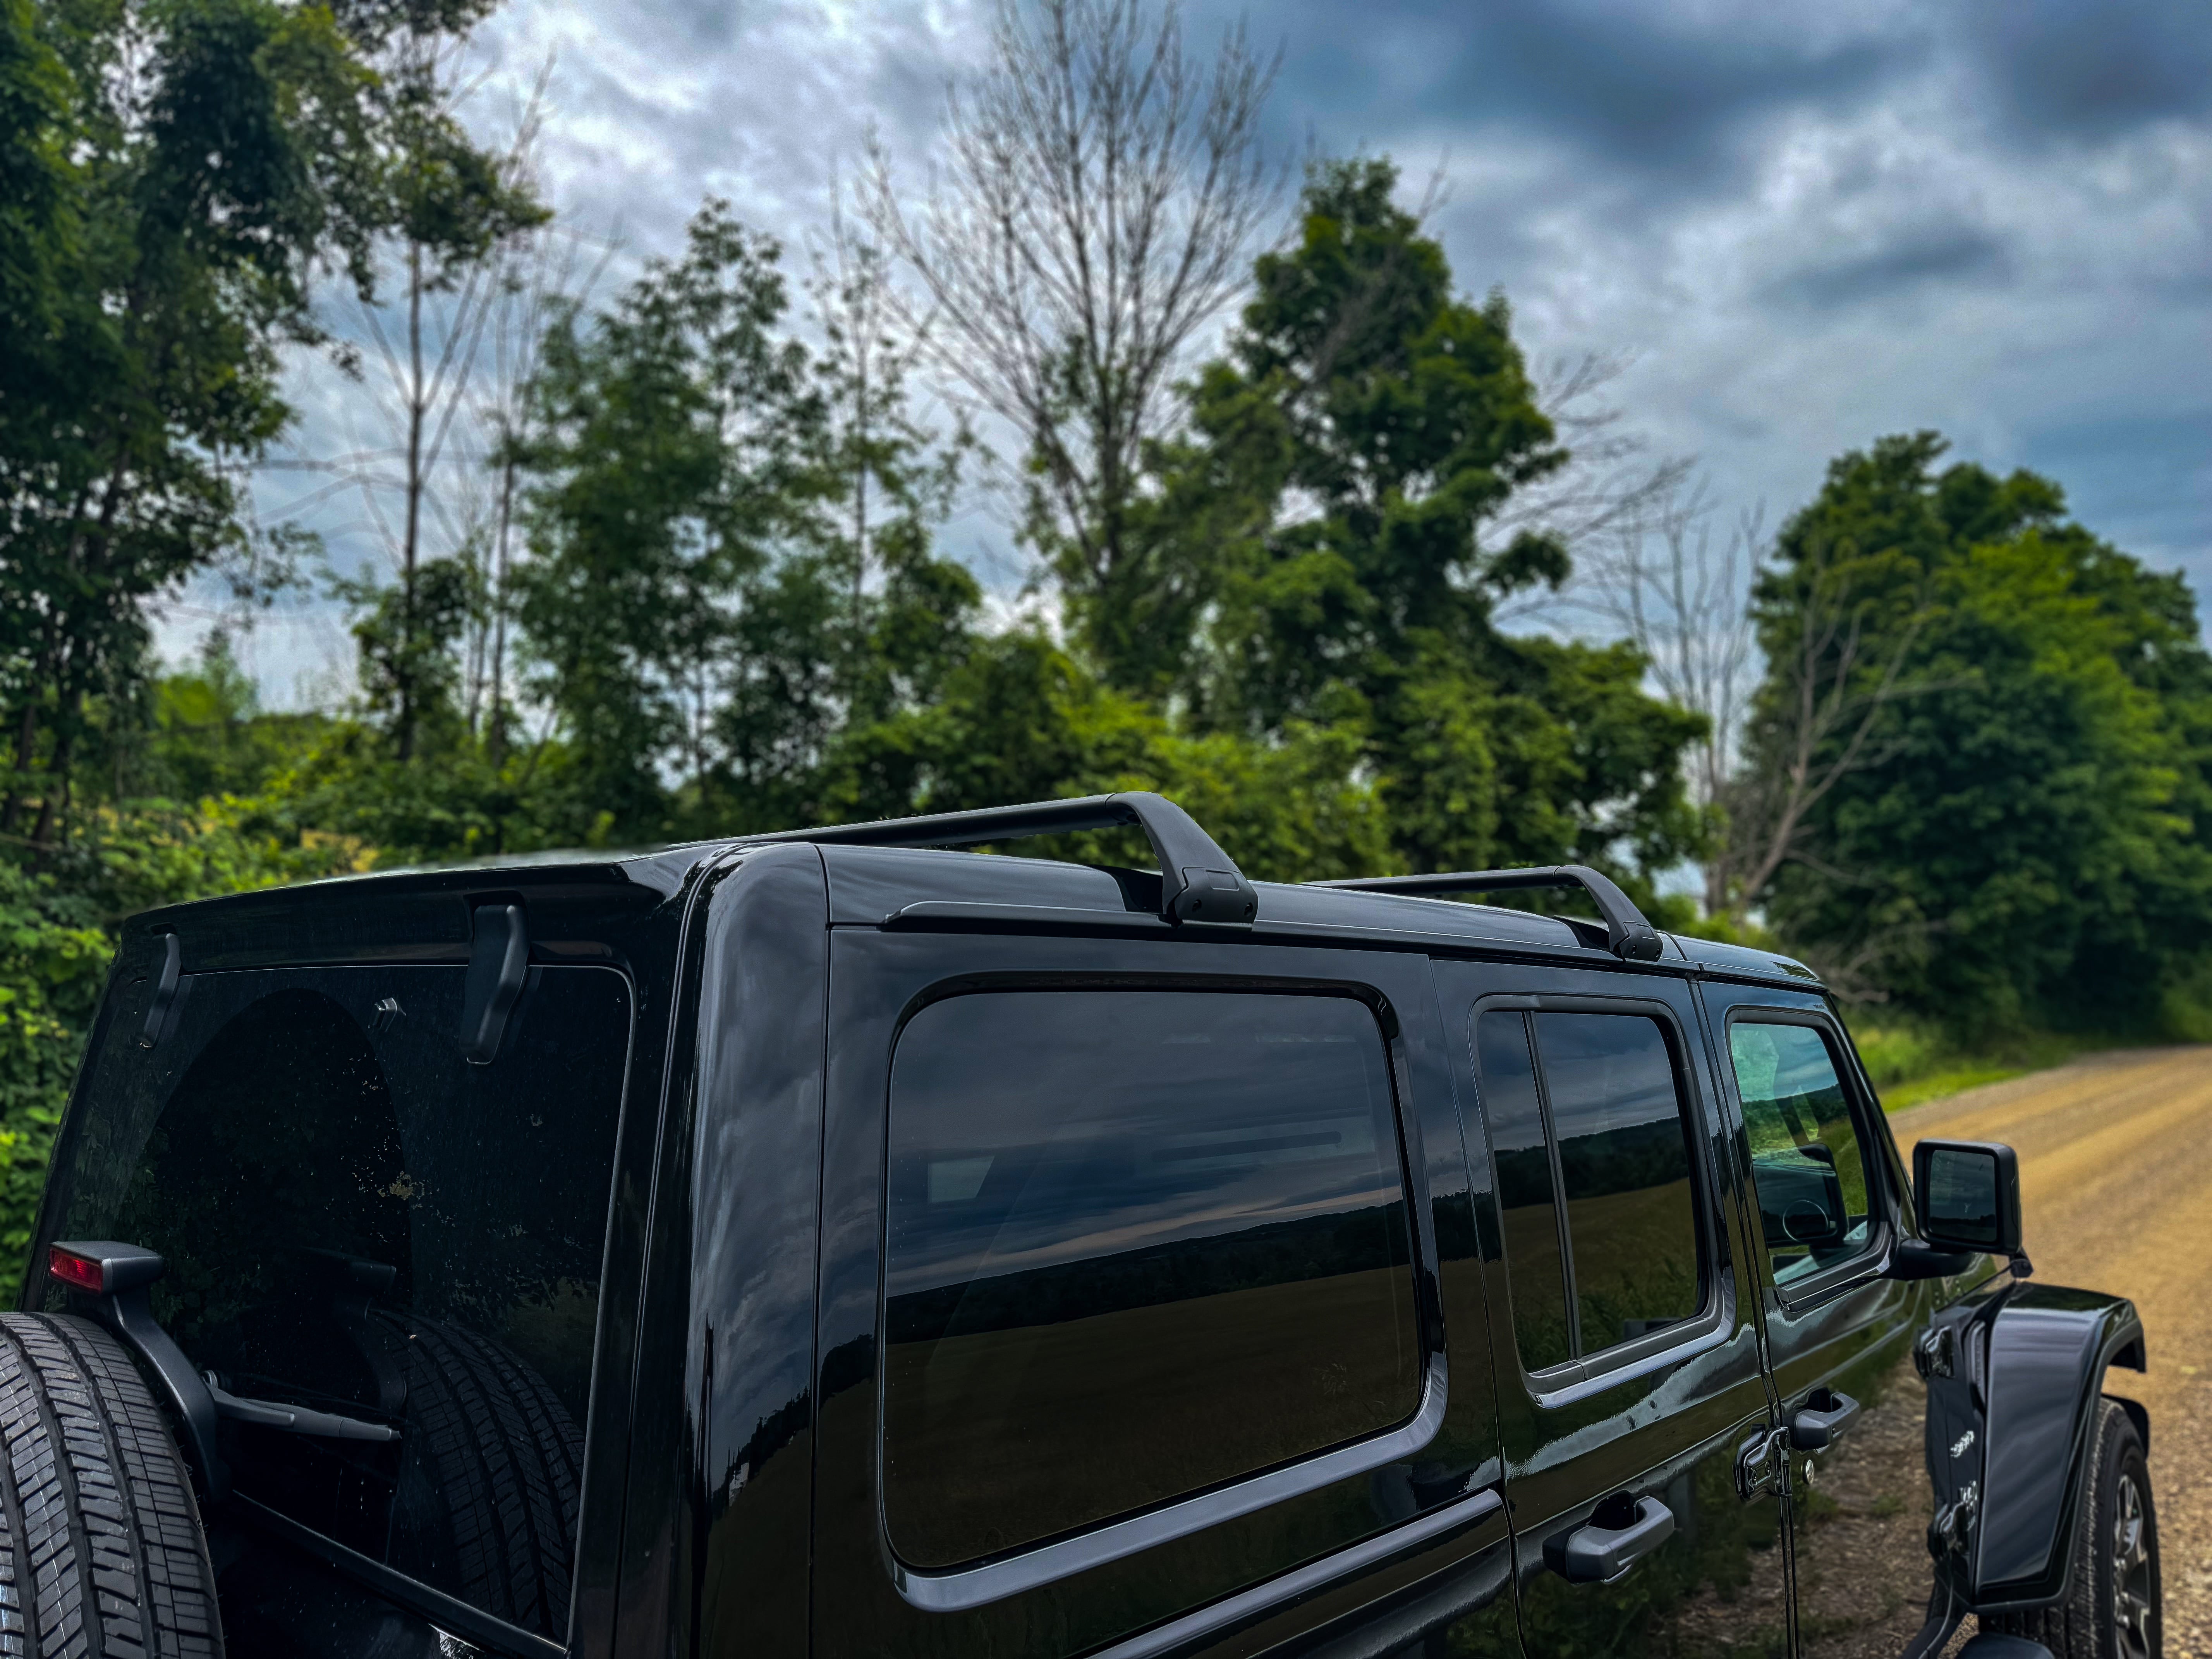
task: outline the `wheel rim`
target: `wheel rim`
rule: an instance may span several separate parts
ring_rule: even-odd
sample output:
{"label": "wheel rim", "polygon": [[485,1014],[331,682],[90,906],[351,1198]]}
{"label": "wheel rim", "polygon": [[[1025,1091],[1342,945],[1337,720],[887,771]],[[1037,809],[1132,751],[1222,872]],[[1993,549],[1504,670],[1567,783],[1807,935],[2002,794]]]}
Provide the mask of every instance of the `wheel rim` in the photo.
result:
{"label": "wheel rim", "polygon": [[2114,1620],[2118,1652],[2124,1659],[2149,1659],[2154,1616],[2150,1526],[2142,1492],[2132,1474],[2124,1474],[2118,1484],[2112,1540],[2112,1578]]}

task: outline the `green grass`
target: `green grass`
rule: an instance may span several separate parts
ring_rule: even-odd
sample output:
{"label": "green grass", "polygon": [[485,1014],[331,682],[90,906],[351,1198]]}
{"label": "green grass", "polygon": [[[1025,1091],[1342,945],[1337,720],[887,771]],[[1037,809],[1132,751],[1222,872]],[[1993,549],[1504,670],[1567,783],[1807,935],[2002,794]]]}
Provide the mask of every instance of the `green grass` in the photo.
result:
{"label": "green grass", "polygon": [[2031,1030],[1971,1044],[1959,1042],[1930,1028],[1902,1023],[1854,1025],[1852,1037],[1886,1111],[1893,1113],[1977,1087],[2057,1066],[2084,1053],[2119,1046],[2129,1039],[2102,1036]]}

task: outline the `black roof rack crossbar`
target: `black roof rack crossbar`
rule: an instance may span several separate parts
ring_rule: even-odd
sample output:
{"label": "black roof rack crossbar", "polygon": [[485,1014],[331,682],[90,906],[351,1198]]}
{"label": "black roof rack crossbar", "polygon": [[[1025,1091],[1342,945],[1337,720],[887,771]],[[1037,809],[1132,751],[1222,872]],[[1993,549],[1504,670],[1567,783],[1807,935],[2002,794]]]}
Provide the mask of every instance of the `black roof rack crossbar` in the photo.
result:
{"label": "black roof rack crossbar", "polygon": [[1663,950],[1662,939],[1632,901],[1604,873],[1585,866],[1568,865],[1496,871],[1450,872],[1421,875],[1347,878],[1313,882],[1310,885],[1416,896],[1581,886],[1589,892],[1606,925],[1608,949],[1626,960],[1657,960]]}
{"label": "black roof rack crossbar", "polygon": [[1134,824],[1143,830],[1158,862],[1162,876],[1161,917],[1169,921],[1250,923],[1256,915],[1256,893],[1235,863],[1180,806],[1153,792],[1123,792],[1111,794],[743,836],[745,842],[786,842],[895,847],[949,847]]}

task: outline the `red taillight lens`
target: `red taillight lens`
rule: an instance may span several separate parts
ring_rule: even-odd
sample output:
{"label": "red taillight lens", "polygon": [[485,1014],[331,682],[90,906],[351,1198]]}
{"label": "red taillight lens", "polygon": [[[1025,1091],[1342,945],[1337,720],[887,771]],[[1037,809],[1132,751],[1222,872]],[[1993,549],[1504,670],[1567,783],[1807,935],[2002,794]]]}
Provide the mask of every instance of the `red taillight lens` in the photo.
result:
{"label": "red taillight lens", "polygon": [[58,1246],[50,1249],[49,1267],[51,1274],[72,1287],[94,1294],[104,1293],[104,1273],[100,1261],[68,1252]]}

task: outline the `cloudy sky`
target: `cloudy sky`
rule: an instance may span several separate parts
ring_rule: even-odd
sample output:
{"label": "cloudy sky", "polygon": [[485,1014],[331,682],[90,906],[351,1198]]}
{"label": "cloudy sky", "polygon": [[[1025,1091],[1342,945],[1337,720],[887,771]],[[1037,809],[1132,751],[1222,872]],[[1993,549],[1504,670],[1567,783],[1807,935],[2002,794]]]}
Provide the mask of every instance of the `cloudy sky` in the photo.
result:
{"label": "cloudy sky", "polygon": [[[1784,514],[1816,488],[1827,458],[1887,431],[1939,428],[1963,456],[2055,476],[2085,522],[2153,563],[2212,584],[2212,33],[2200,0],[1852,0],[1820,9],[1741,0],[1472,0],[1408,6],[1361,0],[1192,1],[1188,34],[1198,51],[1245,15],[1256,44],[1283,51],[1269,122],[1281,152],[1386,152],[1403,163],[1411,191],[1439,174],[1449,195],[1435,222],[1465,288],[1504,287],[1533,356],[1615,353],[1630,363],[1610,395],[1656,453],[1696,455],[1723,502]],[[845,7],[807,0],[509,0],[486,41],[510,80],[553,56],[546,181],[564,214],[638,253],[673,248],[699,199],[712,192],[796,245],[824,219],[838,170],[850,176],[872,121],[920,183],[950,77],[982,61],[991,11],[974,0]],[[272,640],[263,650],[265,684],[302,659]],[[1005,536],[981,522],[964,532],[983,546]],[[495,125],[497,88],[479,100]]]}

